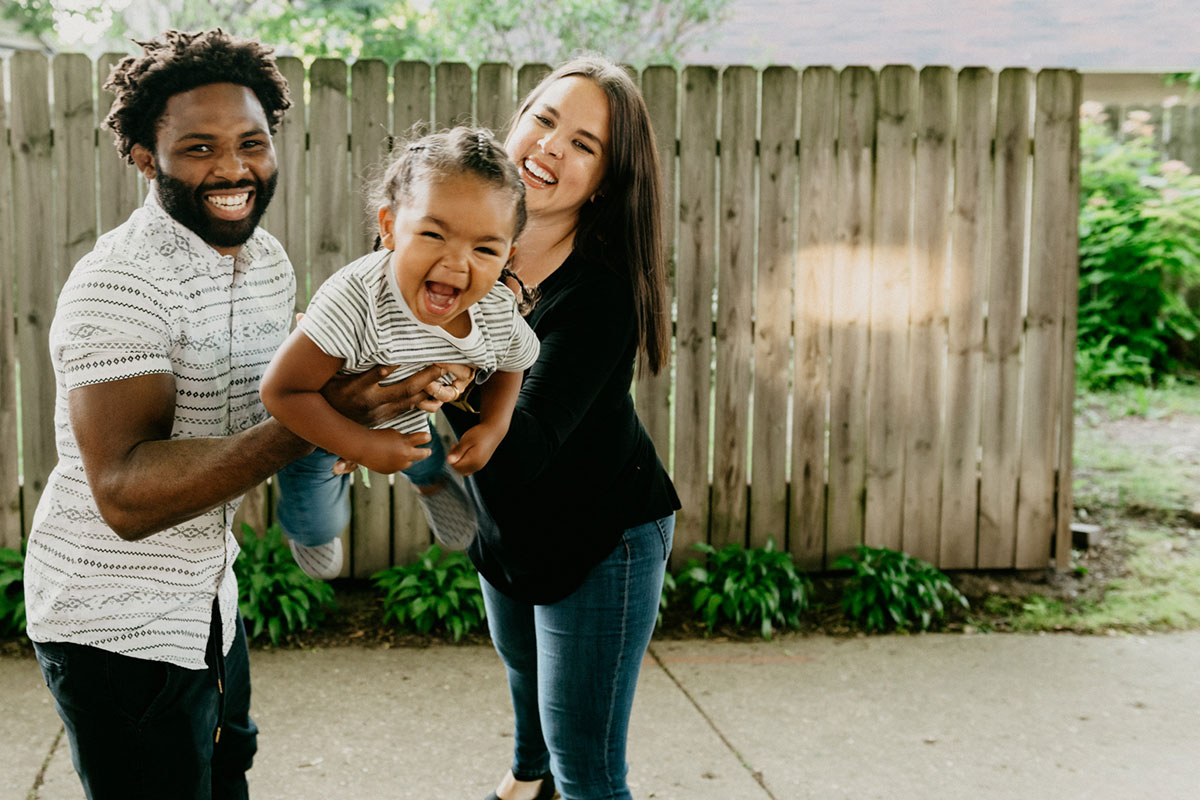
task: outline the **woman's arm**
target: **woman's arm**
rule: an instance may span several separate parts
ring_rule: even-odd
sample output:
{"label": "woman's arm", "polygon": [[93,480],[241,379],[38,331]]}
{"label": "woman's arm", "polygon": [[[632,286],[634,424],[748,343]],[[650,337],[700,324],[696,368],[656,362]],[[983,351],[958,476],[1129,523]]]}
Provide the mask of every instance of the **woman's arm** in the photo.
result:
{"label": "woman's arm", "polygon": [[277,352],[262,378],[261,391],[264,406],[282,425],[307,441],[378,472],[389,473],[405,469],[413,462],[428,455],[429,451],[414,446],[429,442],[429,433],[404,435],[389,429],[372,430],[342,415],[321,395],[321,388],[336,374],[343,360],[327,355],[300,330],[294,330]]}

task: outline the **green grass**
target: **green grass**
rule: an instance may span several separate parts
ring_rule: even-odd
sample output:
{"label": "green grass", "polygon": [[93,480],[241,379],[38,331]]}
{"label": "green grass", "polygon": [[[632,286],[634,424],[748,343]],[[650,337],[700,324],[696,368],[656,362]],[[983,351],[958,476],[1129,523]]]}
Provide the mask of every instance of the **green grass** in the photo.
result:
{"label": "green grass", "polygon": [[1126,564],[1128,575],[1111,582],[1100,597],[1069,602],[1060,598],[1032,595],[1021,598],[994,596],[985,601],[983,610],[989,615],[1005,618],[1008,626],[1017,631],[1069,630],[1086,633],[1096,633],[1114,630],[1136,632],[1186,629],[1200,626],[1200,536],[1174,533],[1159,529],[1134,528],[1127,532],[1126,543],[1130,551]]}

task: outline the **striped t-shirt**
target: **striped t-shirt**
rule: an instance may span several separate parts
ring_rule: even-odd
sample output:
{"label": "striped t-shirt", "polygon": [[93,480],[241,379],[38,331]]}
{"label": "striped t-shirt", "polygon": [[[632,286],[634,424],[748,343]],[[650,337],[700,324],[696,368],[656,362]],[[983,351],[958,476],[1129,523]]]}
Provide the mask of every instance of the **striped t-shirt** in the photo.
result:
{"label": "striped t-shirt", "polygon": [[68,391],[81,386],[151,374],[174,374],[176,391],[172,439],[227,436],[250,428],[267,417],[259,398],[260,377],[290,328],[295,288],[294,270],[278,241],[259,228],[235,257],[223,256],[162,209],[151,192],[145,204],[119,227],[99,238],[93,251],[79,261],[61,291],[50,334],[50,352],[56,380],[55,430],[59,461],[49,477],[32,523],[25,568],[28,634],[33,641],[70,642],[195,669],[204,669],[214,598],[218,601],[226,653],[232,643],[237,617],[237,588],[232,566],[239,549],[230,525],[240,498],[183,523],[136,541],[124,541],[105,524],[92,497],[69,419]]}
{"label": "striped t-shirt", "polygon": [[[468,308],[472,324],[470,334],[461,338],[417,319],[402,296],[390,265],[392,251],[384,250],[370,253],[344,267],[324,282],[313,297],[298,327],[326,354],[343,360],[342,374],[358,374],[379,365],[397,366],[384,383],[397,382],[434,363],[461,363],[478,367],[477,382],[481,383],[496,371],[521,372],[536,363],[540,345],[535,334],[518,312],[515,294],[499,281],[481,300]],[[427,413],[416,408],[382,425],[407,434],[427,430]]]}

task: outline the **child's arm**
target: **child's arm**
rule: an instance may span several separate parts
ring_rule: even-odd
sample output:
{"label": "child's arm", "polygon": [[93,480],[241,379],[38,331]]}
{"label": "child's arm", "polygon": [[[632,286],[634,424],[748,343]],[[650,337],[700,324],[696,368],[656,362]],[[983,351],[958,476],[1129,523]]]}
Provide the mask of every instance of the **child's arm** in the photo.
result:
{"label": "child's arm", "polygon": [[481,469],[488,461],[507,433],[520,391],[524,372],[495,372],[480,388],[480,422],[466,431],[448,454],[446,462],[461,475],[469,475]]}
{"label": "child's arm", "polygon": [[429,442],[429,433],[405,435],[390,429],[371,429],[354,422],[334,409],[319,392],[341,366],[344,360],[325,354],[300,329],[293,331],[274,356],[263,377],[260,391],[264,407],[285,427],[309,442],[380,473],[391,473],[404,469],[429,454],[429,450],[413,446]]}

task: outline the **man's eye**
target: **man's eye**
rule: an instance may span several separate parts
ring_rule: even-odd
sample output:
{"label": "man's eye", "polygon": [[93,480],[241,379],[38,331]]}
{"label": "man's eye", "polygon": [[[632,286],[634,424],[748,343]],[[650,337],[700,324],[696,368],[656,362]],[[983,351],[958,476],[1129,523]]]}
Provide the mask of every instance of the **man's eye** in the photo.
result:
{"label": "man's eye", "polygon": [[248,140],[242,144],[244,149],[256,149],[260,148],[265,147],[265,142],[258,140]]}
{"label": "man's eye", "polygon": [[202,144],[197,144],[189,147],[186,152],[193,153],[200,153],[202,154],[212,152],[212,148],[208,145]]}

